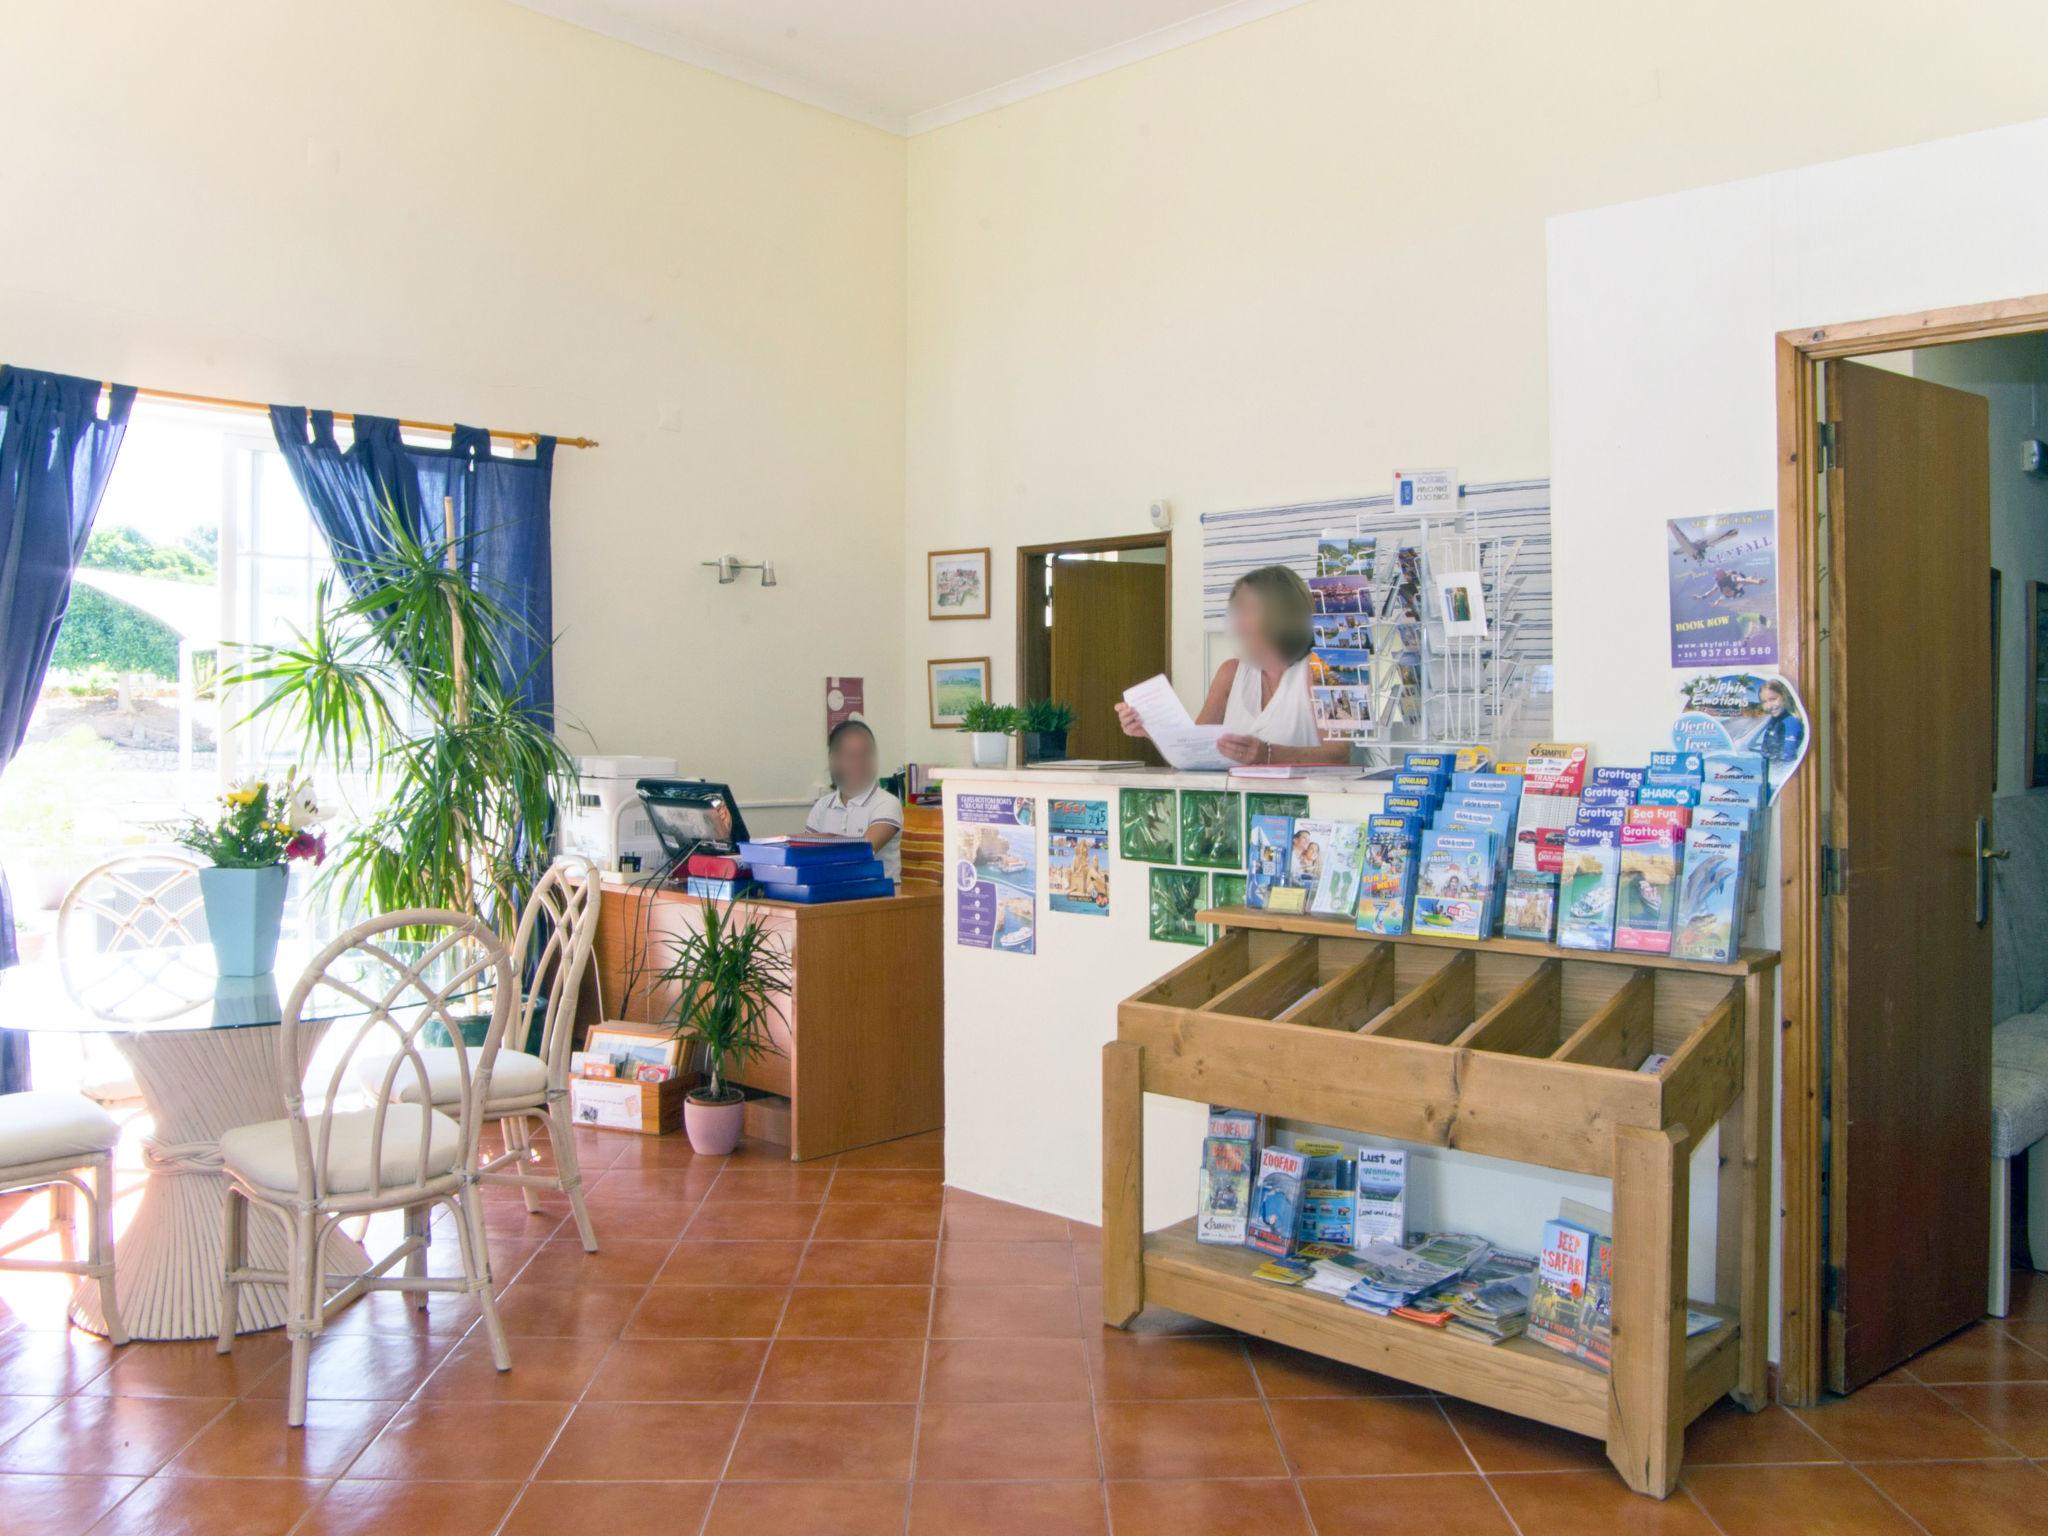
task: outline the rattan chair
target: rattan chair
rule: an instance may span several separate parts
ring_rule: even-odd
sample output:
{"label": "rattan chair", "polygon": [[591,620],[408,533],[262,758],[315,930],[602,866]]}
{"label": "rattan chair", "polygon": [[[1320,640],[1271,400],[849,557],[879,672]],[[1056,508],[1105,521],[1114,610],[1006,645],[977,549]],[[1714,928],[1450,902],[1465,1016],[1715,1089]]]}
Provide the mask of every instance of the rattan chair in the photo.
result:
{"label": "rattan chair", "polygon": [[[552,1189],[567,1195],[584,1249],[596,1253],[598,1246],[583,1191],[569,1105],[569,1062],[578,996],[591,961],[601,904],[601,882],[589,861],[571,855],[544,872],[526,904],[511,952],[524,968],[524,983],[507,1046],[498,1054],[485,1118],[502,1126],[506,1147],[483,1163],[481,1177],[487,1182],[521,1186],[529,1212],[539,1210],[537,1191]],[[446,1047],[422,1051],[437,1108],[449,1106],[457,1079],[455,1053]],[[537,1123],[547,1126],[555,1164],[554,1173],[534,1172],[532,1128]],[[357,1070],[365,1089],[382,1073],[382,1062],[366,1057]]]}
{"label": "rattan chair", "polygon": [[[276,1054],[277,1080],[288,1111],[286,1118],[233,1129],[220,1139],[220,1153],[231,1191],[224,1205],[220,1353],[234,1348],[239,1285],[286,1285],[291,1356],[287,1423],[304,1424],[311,1344],[331,1314],[367,1290],[406,1290],[423,1306],[431,1291],[465,1292],[477,1298],[497,1369],[510,1369],[510,1353],[494,1297],[481,1212],[475,1193],[478,1148],[494,1067],[517,994],[506,948],[480,920],[448,910],[408,910],[367,921],[341,935],[315,957],[286,1000]],[[344,1218],[390,1210],[405,1213],[405,1238],[361,1276],[327,1276],[320,1261],[326,1238]],[[246,1266],[243,1237],[251,1204],[275,1213],[289,1229],[288,1271],[259,1271]],[[449,1209],[461,1251],[462,1277],[430,1277],[425,1262],[430,1214],[436,1205]],[[448,1057],[455,1092],[445,1100],[430,1091],[431,1075],[419,1040],[436,1025],[458,1042]],[[480,1048],[462,1047],[461,1018],[473,1014],[488,991],[489,1023]],[[363,1053],[374,1052],[385,1064],[360,1108],[356,1066]],[[309,1108],[301,1082],[327,1034]]]}
{"label": "rattan chair", "polygon": [[[29,1091],[0,1096],[0,1193],[51,1188],[54,1220],[67,1234],[64,1256],[58,1259],[24,1259],[0,1254],[0,1269],[70,1272],[97,1280],[109,1341],[119,1346],[129,1341],[117,1307],[112,1209],[113,1198],[112,1155],[119,1138],[119,1126],[103,1108],[73,1094]],[[70,1251],[69,1222],[74,1191],[85,1196],[91,1216],[86,1260],[77,1260]]]}
{"label": "rattan chair", "polygon": [[[60,966],[69,989],[85,997],[79,962],[90,956],[205,944],[207,935],[199,873],[207,864],[178,849],[148,849],[122,854],[91,869],[72,884],[60,906],[55,935]],[[128,1065],[109,1041],[87,1036],[82,1045],[81,1091],[101,1106],[133,1106],[143,1097]]]}

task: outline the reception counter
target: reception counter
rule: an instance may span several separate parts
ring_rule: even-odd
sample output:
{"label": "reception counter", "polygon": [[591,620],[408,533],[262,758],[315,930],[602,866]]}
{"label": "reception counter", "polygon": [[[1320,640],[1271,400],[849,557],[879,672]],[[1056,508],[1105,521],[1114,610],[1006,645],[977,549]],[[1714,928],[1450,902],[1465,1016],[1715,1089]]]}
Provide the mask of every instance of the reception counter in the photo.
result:
{"label": "reception counter", "polygon": [[[1292,779],[1153,771],[1108,772],[1052,768],[943,770],[947,1183],[955,1187],[1091,1223],[1101,1216],[1101,1048],[1117,1036],[1117,1004],[1201,951],[1193,945],[1151,937],[1152,871],[1197,870],[1177,841],[1172,864],[1125,857],[1118,834],[1122,801],[1129,791],[1190,792],[1305,796],[1310,816],[1359,822],[1382,806],[1384,780]],[[1436,1147],[1410,1146],[1408,1228],[1470,1231],[1534,1252],[1561,1196],[1608,1208],[1608,1180]],[[1148,1098],[1144,1115],[1143,1196],[1148,1230],[1183,1220],[1193,1213],[1205,1111],[1200,1103]],[[1055,801],[1105,804],[1107,908],[1090,899],[1056,909],[1048,894]],[[1716,1136],[1699,1146],[1691,1216],[1695,1295],[1712,1295]],[[1028,940],[1018,937],[1024,862],[1032,873]],[[1005,821],[1021,801],[1028,826]]]}
{"label": "reception counter", "polygon": [[[912,884],[891,897],[818,905],[762,900],[738,903],[739,914],[757,914],[782,939],[791,960],[791,984],[779,1019],[769,1027],[778,1050],[731,1072],[736,1082],[789,1100],[791,1158],[800,1161],[939,1128],[943,1122],[939,893],[932,886]],[[656,980],[670,958],[668,937],[698,924],[701,902],[682,893],[607,875],[595,956],[602,1011],[586,1015],[642,1021],[674,1017],[676,993]]]}

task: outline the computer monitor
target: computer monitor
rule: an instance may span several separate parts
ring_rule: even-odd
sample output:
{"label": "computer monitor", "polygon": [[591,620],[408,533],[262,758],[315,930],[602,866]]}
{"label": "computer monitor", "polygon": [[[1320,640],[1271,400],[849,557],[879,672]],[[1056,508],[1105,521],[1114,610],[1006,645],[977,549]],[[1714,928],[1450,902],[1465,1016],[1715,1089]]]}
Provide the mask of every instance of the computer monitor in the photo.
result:
{"label": "computer monitor", "polygon": [[642,778],[635,783],[654,830],[671,865],[697,851],[727,851],[749,836],[739,804],[727,785],[710,781]]}

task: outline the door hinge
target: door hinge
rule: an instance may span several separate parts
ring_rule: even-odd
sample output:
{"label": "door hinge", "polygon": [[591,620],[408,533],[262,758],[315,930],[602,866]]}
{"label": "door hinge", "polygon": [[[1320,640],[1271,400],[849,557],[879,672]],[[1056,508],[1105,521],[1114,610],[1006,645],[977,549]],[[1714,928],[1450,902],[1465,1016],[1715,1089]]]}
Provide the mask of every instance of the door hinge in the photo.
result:
{"label": "door hinge", "polygon": [[1818,424],[1817,442],[1820,462],[1819,467],[1823,473],[1838,467],[1840,462],[1838,447],[1837,424],[1824,421]]}
{"label": "door hinge", "polygon": [[1841,894],[1846,876],[1846,848],[1823,844],[1821,848],[1821,892],[1824,897]]}
{"label": "door hinge", "polygon": [[1821,1291],[1823,1311],[1832,1313],[1841,1310],[1843,1285],[1841,1267],[1830,1263],[1823,1266]]}

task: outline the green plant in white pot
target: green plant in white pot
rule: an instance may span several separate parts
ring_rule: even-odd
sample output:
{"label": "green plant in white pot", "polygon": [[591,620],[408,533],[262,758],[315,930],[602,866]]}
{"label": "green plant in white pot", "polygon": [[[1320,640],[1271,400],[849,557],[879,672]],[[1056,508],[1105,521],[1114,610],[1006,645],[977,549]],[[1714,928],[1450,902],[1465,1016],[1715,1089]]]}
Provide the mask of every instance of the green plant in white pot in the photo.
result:
{"label": "green plant in white pot", "polygon": [[685,1128],[694,1151],[703,1155],[727,1155],[738,1144],[744,1121],[744,1094],[728,1080],[728,1072],[762,1055],[780,1053],[769,1030],[770,1019],[781,1016],[781,999],[787,995],[792,970],[782,936],[766,928],[757,912],[705,900],[698,928],[670,937],[671,958],[660,979],[679,988],[675,1025],[676,1038],[700,1054],[705,1080],[685,1096]]}
{"label": "green plant in white pot", "polygon": [[211,822],[195,817],[173,833],[178,843],[212,861],[198,876],[217,971],[224,976],[262,976],[274,969],[288,880],[287,862],[297,859],[325,860],[325,835],[318,830],[320,811],[311,787],[294,773],[276,784],[258,779],[237,784],[221,797],[221,811]]}
{"label": "green plant in white pot", "polygon": [[1009,753],[1009,738],[1018,728],[1018,712],[1014,706],[994,704],[986,700],[977,700],[968,704],[963,712],[959,729],[970,737],[972,764],[977,767],[1007,767]]}

